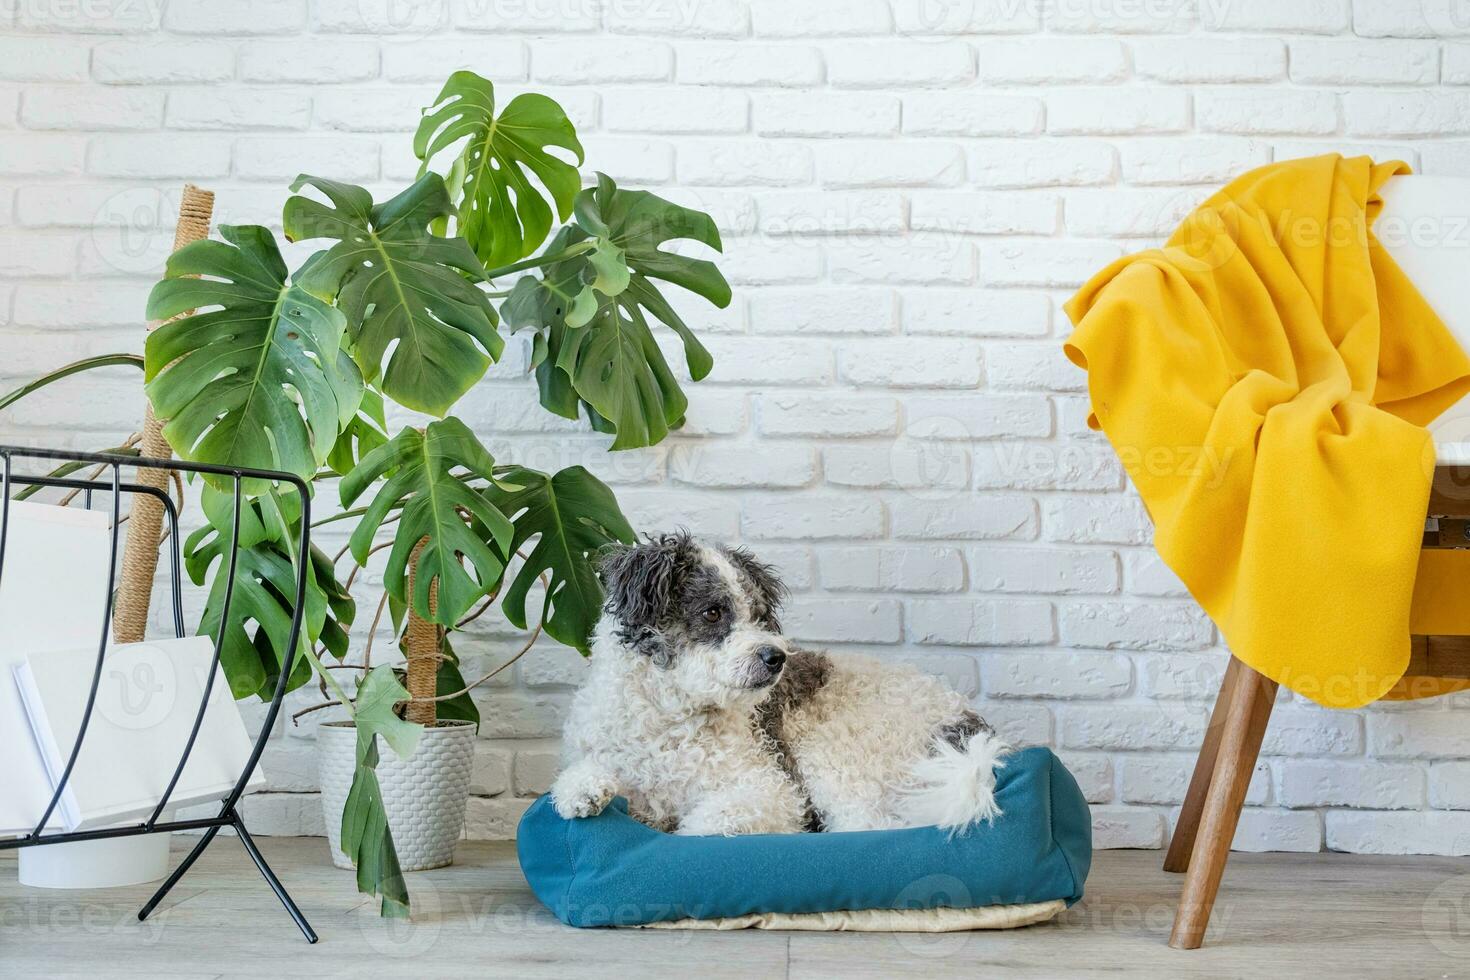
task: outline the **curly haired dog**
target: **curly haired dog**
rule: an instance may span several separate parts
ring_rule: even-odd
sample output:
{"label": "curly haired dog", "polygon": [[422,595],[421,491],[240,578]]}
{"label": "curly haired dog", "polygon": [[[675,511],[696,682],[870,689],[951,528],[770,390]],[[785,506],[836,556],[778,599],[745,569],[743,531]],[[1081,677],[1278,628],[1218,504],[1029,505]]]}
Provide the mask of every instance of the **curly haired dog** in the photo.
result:
{"label": "curly haired dog", "polygon": [[594,635],[589,676],[575,698],[565,730],[565,766],[551,789],[557,811],[566,818],[595,816],[618,794],[628,798],[632,815],[655,828],[690,835],[844,831],[934,825],[957,830],[995,816],[994,771],[1007,747],[956,691],[913,668],[867,657],[798,650],[780,632],[777,615],[785,590],[773,570],[742,549],[711,546],[682,533],[658,537],[611,555],[601,568],[609,599]]}

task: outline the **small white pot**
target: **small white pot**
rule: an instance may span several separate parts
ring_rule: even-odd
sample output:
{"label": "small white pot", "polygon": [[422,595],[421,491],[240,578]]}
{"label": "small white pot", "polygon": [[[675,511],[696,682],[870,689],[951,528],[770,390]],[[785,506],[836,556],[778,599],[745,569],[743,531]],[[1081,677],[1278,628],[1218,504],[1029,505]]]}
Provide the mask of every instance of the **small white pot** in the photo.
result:
{"label": "small white pot", "polygon": [[168,872],[170,835],[161,833],[119,838],[107,838],[30,847],[19,849],[18,878],[21,884],[33,887],[65,889],[105,888],[139,884],[163,878]]}
{"label": "small white pot", "polygon": [[[404,872],[444,867],[453,863],[454,848],[463,830],[476,736],[476,725],[467,721],[440,721],[436,726],[422,730],[415,751],[408,760],[402,760],[380,741],[376,773],[400,866]],[[352,722],[333,722],[320,725],[317,736],[319,782],[323,813],[334,865],[349,870],[354,864],[341,850],[341,820],[355,770],[357,732]]]}

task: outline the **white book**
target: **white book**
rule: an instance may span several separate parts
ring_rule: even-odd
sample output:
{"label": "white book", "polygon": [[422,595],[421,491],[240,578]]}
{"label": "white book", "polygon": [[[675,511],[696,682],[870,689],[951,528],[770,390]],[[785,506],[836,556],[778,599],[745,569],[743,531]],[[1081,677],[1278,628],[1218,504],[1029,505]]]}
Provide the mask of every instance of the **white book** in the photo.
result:
{"label": "white book", "polygon": [[[105,656],[96,701],[83,745],[58,806],[66,830],[85,830],[143,819],[153,812],[172,778],[195,721],[213,658],[213,640],[203,636],[113,646]],[[16,684],[53,788],[64,770],[81,726],[96,647],[29,656],[13,668]],[[216,668],[210,699],[195,744],[169,800],[169,809],[223,800],[234,787],[254,746],[221,669]],[[246,790],[264,788],[265,780],[257,767]]]}
{"label": "white book", "polygon": [[[110,515],[97,511],[12,500],[9,507],[3,563],[0,567],[0,787],[0,836],[29,834],[42,816],[53,792],[10,673],[29,654],[91,646],[94,656],[104,628],[111,535]],[[47,829],[60,829],[60,819],[54,814]]]}

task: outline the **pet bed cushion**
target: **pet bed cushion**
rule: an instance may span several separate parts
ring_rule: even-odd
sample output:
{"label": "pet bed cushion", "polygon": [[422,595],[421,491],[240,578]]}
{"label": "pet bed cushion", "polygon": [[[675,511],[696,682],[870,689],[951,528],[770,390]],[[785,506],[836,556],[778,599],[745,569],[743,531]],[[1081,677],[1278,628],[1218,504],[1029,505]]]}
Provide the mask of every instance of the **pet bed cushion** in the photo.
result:
{"label": "pet bed cushion", "polygon": [[[843,833],[697,837],[666,834],[634,821],[621,797],[597,817],[569,820],[559,817],[547,795],[536,801],[520,821],[517,840],[521,867],[533,891],[561,921],[574,926],[644,926],[660,923],[716,928],[744,927],[937,931],[1022,925],[1048,918],[1080,899],[1092,856],[1089,809],[1075,780],[1050,750],[1036,746],[1011,754],[997,774],[996,798],[1003,815],[954,836],[935,827]],[[902,910],[902,916],[876,914],[871,910]]]}

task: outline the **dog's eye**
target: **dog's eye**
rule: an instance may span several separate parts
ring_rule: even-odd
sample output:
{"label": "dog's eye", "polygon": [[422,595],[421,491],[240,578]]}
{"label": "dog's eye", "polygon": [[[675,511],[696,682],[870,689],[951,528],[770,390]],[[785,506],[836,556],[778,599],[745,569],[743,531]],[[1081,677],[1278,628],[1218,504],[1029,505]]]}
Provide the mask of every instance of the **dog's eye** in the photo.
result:
{"label": "dog's eye", "polygon": [[703,619],[707,622],[712,624],[718,622],[721,618],[723,613],[721,608],[717,607],[708,607],[702,614]]}

